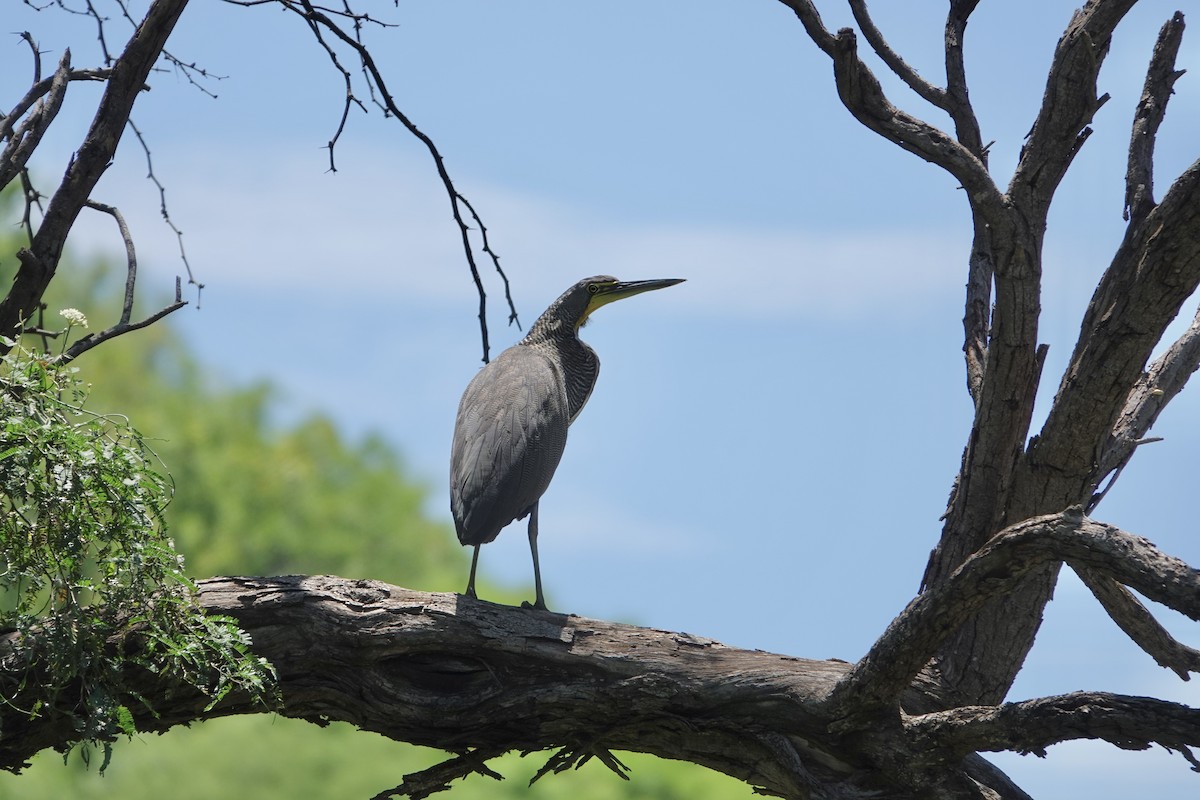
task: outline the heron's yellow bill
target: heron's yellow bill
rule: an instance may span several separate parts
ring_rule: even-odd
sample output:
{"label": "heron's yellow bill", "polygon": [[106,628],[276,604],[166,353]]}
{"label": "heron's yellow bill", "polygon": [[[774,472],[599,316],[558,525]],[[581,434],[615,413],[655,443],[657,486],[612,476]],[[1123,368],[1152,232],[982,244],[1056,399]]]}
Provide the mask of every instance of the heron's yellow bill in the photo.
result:
{"label": "heron's yellow bill", "polygon": [[672,279],[655,279],[635,281],[618,281],[596,282],[588,285],[590,296],[588,304],[579,321],[580,327],[584,324],[592,312],[606,304],[645,292],[668,287],[684,282],[685,279],[670,278]]}

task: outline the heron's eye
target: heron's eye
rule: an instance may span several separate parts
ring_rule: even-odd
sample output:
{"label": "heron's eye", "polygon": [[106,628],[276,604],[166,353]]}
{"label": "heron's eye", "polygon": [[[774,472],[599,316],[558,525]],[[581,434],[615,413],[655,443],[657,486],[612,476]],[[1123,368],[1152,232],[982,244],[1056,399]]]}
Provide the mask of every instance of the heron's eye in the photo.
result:
{"label": "heron's eye", "polygon": [[599,284],[594,283],[590,283],[587,287],[587,291],[591,294],[597,294],[600,288]]}

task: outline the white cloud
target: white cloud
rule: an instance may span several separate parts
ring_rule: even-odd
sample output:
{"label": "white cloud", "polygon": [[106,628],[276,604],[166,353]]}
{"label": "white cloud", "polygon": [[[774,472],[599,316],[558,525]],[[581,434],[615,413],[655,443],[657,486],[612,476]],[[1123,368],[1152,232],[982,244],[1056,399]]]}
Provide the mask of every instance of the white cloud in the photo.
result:
{"label": "white cloud", "polygon": [[[174,220],[185,232],[185,244],[200,281],[260,289],[279,287],[348,290],[395,297],[398,303],[459,301],[474,292],[463,265],[457,230],[431,164],[415,157],[360,150],[343,152],[339,174],[324,174],[322,155],[283,150],[246,156],[234,147],[220,153],[163,151],[155,156]],[[967,244],[961,232],[768,230],[729,226],[619,222],[553,201],[456,177],[484,218],[509,277],[549,298],[572,281],[587,274],[609,273],[628,278],[681,276],[689,279],[688,291],[678,293],[672,306],[739,316],[810,315],[821,318],[875,315],[889,307],[921,305],[959,295]],[[157,218],[157,195],[139,168],[117,163],[97,195],[124,208],[133,223],[143,263],[168,272],[180,271],[175,237]],[[75,245],[116,250],[118,242],[107,219],[83,218]],[[479,263],[491,295],[500,295],[498,282],[486,258]]]}

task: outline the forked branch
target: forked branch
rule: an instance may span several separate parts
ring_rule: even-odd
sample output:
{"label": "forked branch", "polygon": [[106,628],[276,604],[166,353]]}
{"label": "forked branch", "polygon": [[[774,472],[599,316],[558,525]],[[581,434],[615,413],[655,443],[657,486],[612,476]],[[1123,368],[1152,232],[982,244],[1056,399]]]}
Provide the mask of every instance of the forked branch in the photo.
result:
{"label": "forked branch", "polygon": [[86,206],[110,216],[115,220],[126,250],[127,275],[121,313],[117,323],[101,332],[82,337],[53,360],[57,362],[67,363],[106,341],[150,325],[187,304],[182,298],[180,282],[177,277],[174,301],[143,320],[131,322],[137,277],[137,260],[134,242],[125,219],[118,209],[112,206],[89,200]]}
{"label": "forked branch", "polygon": [[1035,568],[1057,561],[1102,573],[1193,619],[1200,620],[1200,573],[1180,560],[1162,554],[1149,541],[1085,517],[1080,509],[1029,519],[1001,531],[988,544],[968,559],[948,580],[914,599],[833,691],[833,704],[850,709],[894,704],[944,641],[990,600],[1002,596]]}
{"label": "forked branch", "polygon": [[[956,178],[967,192],[973,205],[979,207],[986,215],[999,217],[1002,213],[1003,198],[988,174],[985,164],[971,151],[936,127],[896,108],[885,95],[877,79],[857,54],[857,38],[853,30],[846,28],[832,34],[825,28],[811,0],[780,0],[792,9],[815,44],[832,59],[839,96],[845,106],[863,125],[903,148],[944,169]],[[906,69],[898,62],[896,68]]]}

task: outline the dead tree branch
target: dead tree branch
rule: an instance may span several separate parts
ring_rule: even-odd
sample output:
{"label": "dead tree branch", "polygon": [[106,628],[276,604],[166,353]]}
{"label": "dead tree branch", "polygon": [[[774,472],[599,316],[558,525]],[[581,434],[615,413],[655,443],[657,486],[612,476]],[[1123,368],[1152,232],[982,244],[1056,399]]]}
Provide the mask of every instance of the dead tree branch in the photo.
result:
{"label": "dead tree branch", "polygon": [[1174,69],[1185,26],[1182,13],[1177,12],[1161,27],[1148,70],[1142,95],[1138,103],[1133,122],[1128,157],[1124,214],[1125,219],[1135,225],[1139,224],[1154,206],[1153,189],[1153,157],[1157,133],[1163,119],[1175,83],[1186,71]]}
{"label": "dead tree branch", "polygon": [[112,159],[133,105],[175,24],[186,5],[186,0],[156,0],[114,64],[96,115],[83,142],[69,166],[60,185],[51,198],[30,247],[19,253],[20,266],[9,292],[0,304],[0,331],[13,331],[32,314],[55,273],[67,238],[78,214],[88,200],[94,187]]}
{"label": "dead tree branch", "polygon": [[964,753],[978,751],[1008,751],[1045,756],[1045,747],[1068,740],[1101,739],[1126,750],[1144,750],[1155,744],[1180,753],[1191,764],[1193,771],[1200,771],[1200,764],[1189,748],[1197,746],[1197,735],[1200,731],[1200,710],[1152,698],[1125,696],[1102,692],[1077,692],[1069,694],[992,707],[967,707],[909,718],[904,723],[906,730],[932,747],[948,746]]}
{"label": "dead tree branch", "polygon": [[1183,562],[1161,553],[1148,541],[1083,516],[1080,509],[1026,520],[1001,532],[963,564],[948,580],[915,598],[833,691],[832,704],[850,709],[880,708],[892,705],[937,652],[944,642],[990,600],[1008,595],[1025,576],[1047,564],[1063,562],[1104,575],[1194,619],[1200,620],[1200,573]]}
{"label": "dead tree branch", "polygon": [[[420,593],[376,582],[288,575],[280,578],[217,578],[201,582],[199,599],[207,610],[234,617],[278,672],[283,715],[318,722],[345,720],[394,739],[448,750],[454,758],[410,776],[377,797],[426,797],[471,772],[492,773],[488,760],[507,751],[556,751],[547,769],[625,749],[702,764],[742,779],[766,793],[792,798],[867,798],[885,784],[900,798],[952,797],[1028,799],[974,750],[1002,748],[1008,736],[1017,750],[1075,738],[1104,738],[1121,746],[1151,740],[1177,749],[1200,746],[1199,712],[1163,703],[1089,694],[1090,703],[1051,698],[995,708],[963,708],[939,713],[943,700],[925,677],[901,691],[897,701],[916,716],[902,717],[897,702],[884,714],[873,713],[868,696],[846,706],[835,700],[862,667],[731,648],[696,636],[490,604],[456,595]],[[1146,582],[1163,581],[1159,596],[1200,615],[1197,581],[1139,539],[1083,518],[1038,519],[1004,535],[990,553],[963,567],[957,596],[967,596],[971,587],[997,590],[1016,573],[1049,552],[1104,566],[1128,558],[1129,569],[1113,569],[1124,581],[1141,574]],[[179,690],[168,675],[140,675],[136,687],[154,702],[155,712],[135,711],[140,730],[161,731],[191,720],[262,711],[233,696],[207,712],[208,697]],[[7,706],[0,711],[0,766],[17,769],[30,755],[74,735],[67,720],[23,717]],[[847,724],[859,713],[874,718],[867,730]],[[1128,734],[1114,740],[1115,725]]]}

